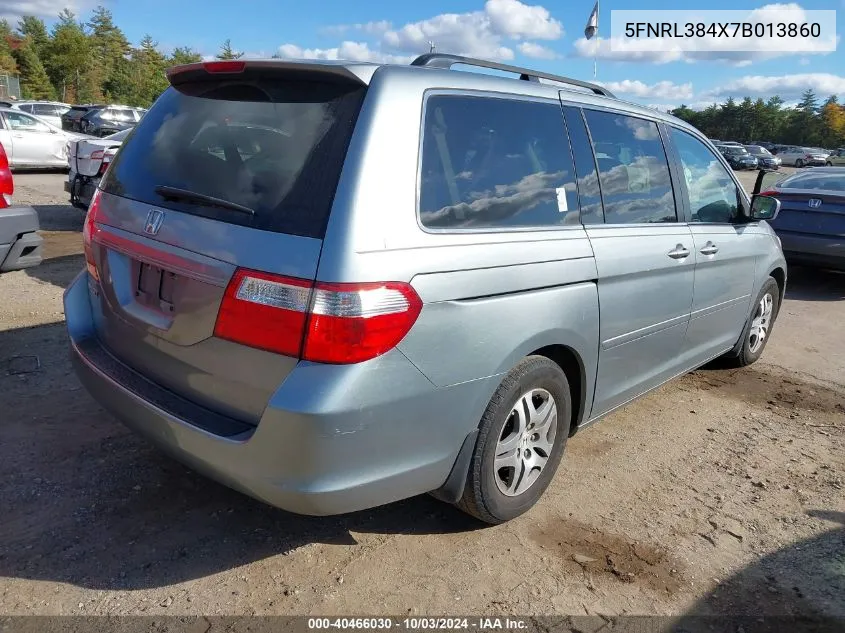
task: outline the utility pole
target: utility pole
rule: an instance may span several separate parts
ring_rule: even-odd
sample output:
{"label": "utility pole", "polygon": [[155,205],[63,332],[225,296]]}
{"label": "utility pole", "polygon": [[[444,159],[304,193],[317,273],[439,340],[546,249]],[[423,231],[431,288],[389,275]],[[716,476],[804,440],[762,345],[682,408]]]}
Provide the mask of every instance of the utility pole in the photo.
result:
{"label": "utility pole", "polygon": [[429,53],[434,53],[436,52],[436,48],[434,43],[433,41],[429,41],[429,44],[430,48]]}

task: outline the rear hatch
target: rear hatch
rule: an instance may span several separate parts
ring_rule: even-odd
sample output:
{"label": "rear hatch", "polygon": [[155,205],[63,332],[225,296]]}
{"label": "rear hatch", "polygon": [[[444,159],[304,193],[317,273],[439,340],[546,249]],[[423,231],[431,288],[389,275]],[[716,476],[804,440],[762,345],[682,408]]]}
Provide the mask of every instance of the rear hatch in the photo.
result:
{"label": "rear hatch", "polygon": [[[298,361],[300,340],[285,353],[276,341],[290,324],[278,317],[271,328],[229,309],[226,333],[217,317],[239,286],[227,292],[230,280],[248,270],[254,278],[247,290],[255,304],[297,303],[315,278],[325,228],[349,142],[365,90],[363,82],[341,66],[298,65],[278,62],[209,63],[171,70],[171,86],[153,105],[116,154],[86,221],[85,234],[89,273],[100,282],[91,284],[91,301],[100,303],[101,313],[95,324],[99,340],[116,358],[161,386],[208,409],[248,423],[257,423],[270,397]],[[262,274],[291,278],[290,284],[261,285]],[[236,337],[228,335],[232,327],[240,330]],[[244,337],[251,345],[232,341]]]}

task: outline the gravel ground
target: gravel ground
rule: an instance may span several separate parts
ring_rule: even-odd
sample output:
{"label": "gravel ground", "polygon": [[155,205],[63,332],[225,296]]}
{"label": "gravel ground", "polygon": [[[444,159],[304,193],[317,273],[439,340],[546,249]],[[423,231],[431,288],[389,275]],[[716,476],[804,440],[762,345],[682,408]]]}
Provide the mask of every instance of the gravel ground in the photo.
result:
{"label": "gravel ground", "polygon": [[351,515],[327,518],[300,517],[270,508],[202,478],[152,449],[97,406],[74,378],[67,355],[60,294],[83,265],[80,230],[83,215],[67,205],[60,174],[17,174],[17,201],[37,206],[47,244],[47,259],[40,267],[0,277],[0,509],[0,614],[580,614],[845,614],[845,343],[840,331],[845,313],[845,277],[828,273],[791,269],[788,295],[763,360],[746,370],[701,369],[664,387],[573,438],[553,484],[536,509],[508,524],[487,529],[431,498],[422,497]]}

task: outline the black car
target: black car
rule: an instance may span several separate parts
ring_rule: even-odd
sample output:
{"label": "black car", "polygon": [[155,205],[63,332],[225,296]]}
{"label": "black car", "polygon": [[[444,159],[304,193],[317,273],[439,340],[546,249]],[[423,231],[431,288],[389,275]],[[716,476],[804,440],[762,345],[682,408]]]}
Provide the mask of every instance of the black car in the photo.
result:
{"label": "black car", "polygon": [[758,169],[758,161],[756,157],[751,155],[743,146],[737,145],[726,145],[722,144],[716,146],[732,168],[737,170],[746,169]]}
{"label": "black car", "polygon": [[757,167],[760,169],[775,170],[780,168],[782,161],[771,153],[768,149],[760,145],[749,144],[744,146],[747,152],[751,155],[757,158],[758,163]]}
{"label": "black car", "polygon": [[137,109],[124,106],[107,106],[90,110],[81,117],[80,126],[80,131],[94,136],[103,137],[134,127],[140,119],[142,113]]}
{"label": "black car", "polygon": [[93,109],[105,107],[104,105],[92,104],[86,104],[82,105],[73,105],[70,110],[61,115],[62,129],[70,131],[79,132],[81,131],[81,121],[82,117]]}

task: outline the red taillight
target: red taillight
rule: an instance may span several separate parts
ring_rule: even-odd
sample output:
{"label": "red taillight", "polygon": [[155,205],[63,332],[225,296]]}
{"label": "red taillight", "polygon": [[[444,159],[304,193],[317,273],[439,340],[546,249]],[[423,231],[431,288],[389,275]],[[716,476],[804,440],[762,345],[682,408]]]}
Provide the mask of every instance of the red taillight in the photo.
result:
{"label": "red taillight", "polygon": [[765,191],[759,192],[758,196],[759,195],[766,196],[774,196],[778,195],[779,192],[776,190],[767,190]]}
{"label": "red taillight", "polygon": [[89,274],[95,281],[99,281],[99,275],[93,253],[92,244],[93,236],[97,229],[95,225],[99,211],[101,191],[97,188],[92,197],[86,216],[83,228],[83,243],[87,269]]}
{"label": "red taillight", "polygon": [[203,62],[203,68],[209,73],[240,73],[244,71],[246,64],[244,61],[230,60],[225,60],[221,61]]}
{"label": "red taillight", "polygon": [[811,154],[806,154],[805,157],[807,159],[811,159],[813,158]]}
{"label": "red taillight", "polygon": [[98,175],[102,177],[106,172],[116,152],[113,148],[104,152],[103,152],[101,165],[98,171]]}
{"label": "red taillight", "polygon": [[0,209],[10,207],[12,200],[12,196],[14,192],[14,184],[6,153],[2,145],[0,145]]}
{"label": "red taillight", "polygon": [[227,287],[215,328],[215,336],[247,345],[315,362],[345,364],[365,361],[385,353],[397,345],[412,327],[422,309],[422,302],[410,285],[398,282],[347,284],[315,283],[248,270],[238,269]]}
{"label": "red taillight", "polygon": [[298,357],[300,353],[312,283],[304,280],[277,276],[250,270],[238,269],[228,285],[219,311],[215,328],[215,336],[258,348]]}
{"label": "red taillight", "polygon": [[392,349],[403,339],[415,322],[422,308],[422,302],[412,287],[406,283],[388,282],[384,283],[343,284],[327,284],[317,283],[314,290],[303,352],[303,359],[322,363],[354,363],[374,358]]}

